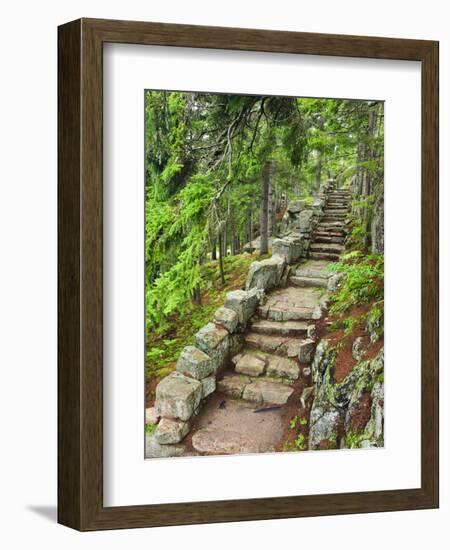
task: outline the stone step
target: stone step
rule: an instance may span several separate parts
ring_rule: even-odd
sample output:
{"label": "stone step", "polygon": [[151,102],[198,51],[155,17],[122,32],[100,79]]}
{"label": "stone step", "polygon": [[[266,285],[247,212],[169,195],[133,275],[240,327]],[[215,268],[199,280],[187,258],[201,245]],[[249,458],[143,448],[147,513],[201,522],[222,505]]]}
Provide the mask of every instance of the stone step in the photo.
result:
{"label": "stone step", "polygon": [[345,217],[339,217],[332,216],[334,217],[325,217],[321,219],[321,223],[329,224],[330,223],[341,222],[345,227],[345,223],[346,219]]}
{"label": "stone step", "polygon": [[323,210],[323,214],[327,216],[338,215],[342,215],[346,216],[348,213],[348,209],[346,208],[339,209],[337,208],[326,208]]}
{"label": "stone step", "polygon": [[279,304],[279,305],[268,308],[264,306],[258,308],[258,313],[261,318],[277,322],[284,321],[302,321],[309,320],[314,318],[314,307],[298,307],[287,305],[283,305]]}
{"label": "stone step", "polygon": [[307,334],[307,323],[303,321],[282,321],[262,320],[258,320],[251,323],[251,331],[259,334],[268,335],[295,336],[302,336]]}
{"label": "stone step", "polygon": [[327,279],[331,276],[331,273],[327,271],[327,267],[330,262],[322,261],[309,260],[304,263],[298,266],[295,272],[295,276],[300,277],[307,277]]}
{"label": "stone step", "polygon": [[310,246],[310,252],[330,252],[338,254],[342,253],[344,250],[344,245],[336,243],[311,243]]}
{"label": "stone step", "polygon": [[314,239],[315,236],[328,237],[344,237],[345,235],[345,231],[344,229],[336,228],[316,229],[318,228],[315,229],[312,235]]}
{"label": "stone step", "polygon": [[327,223],[340,222],[345,223],[347,218],[347,214],[341,215],[324,213],[323,217],[320,219],[320,223]]}
{"label": "stone step", "polygon": [[300,352],[302,340],[295,338],[288,338],[280,336],[269,335],[252,332],[250,332],[245,335],[245,344],[247,348],[251,348],[260,351],[271,353],[275,353],[281,356],[284,356],[292,358],[297,358]]}
{"label": "stone step", "polygon": [[248,350],[247,351],[243,351],[232,357],[231,361],[235,368],[235,373],[256,377],[262,375],[266,372],[266,363],[267,365],[266,354],[260,352]]}
{"label": "stone step", "polygon": [[346,232],[344,228],[320,228],[315,230],[312,236],[312,240],[316,237],[336,237],[345,238],[346,234]]}
{"label": "stone step", "polygon": [[280,356],[250,349],[245,349],[231,359],[232,363],[235,365],[235,372],[255,378],[264,375],[271,377],[279,378],[294,381],[298,379],[300,375],[300,369],[297,361],[295,360]]}
{"label": "stone step", "polygon": [[258,314],[260,318],[275,321],[290,321],[307,320],[312,319],[317,312],[317,307],[321,297],[319,290],[313,288],[305,289],[300,292],[298,288],[291,286],[286,286],[275,290],[268,294],[265,303],[258,308]]}
{"label": "stone step", "polygon": [[327,230],[345,230],[345,223],[341,221],[325,222],[322,219],[316,227],[316,230],[320,231]]}
{"label": "stone step", "polygon": [[338,210],[334,209],[324,209],[323,214],[324,217],[330,217],[334,216],[341,217],[345,217],[349,214],[347,209]]}
{"label": "stone step", "polygon": [[313,237],[313,242],[316,243],[344,243],[345,239],[342,235],[322,235],[314,234]]}
{"label": "stone step", "polygon": [[343,220],[328,221],[328,222],[323,219],[321,219],[318,223],[316,227],[318,228],[320,227],[331,228],[345,228],[346,224]]}
{"label": "stone step", "polygon": [[350,202],[351,201],[351,197],[350,196],[334,195],[329,195],[327,198],[327,202],[345,203],[346,204]]}
{"label": "stone step", "polygon": [[326,252],[310,252],[308,257],[312,259],[323,260],[338,261],[339,259],[339,254],[332,253]]}
{"label": "stone step", "polygon": [[328,281],[326,278],[312,277],[292,276],[288,279],[290,283],[296,286],[303,287],[314,287],[327,288]]}
{"label": "stone step", "polygon": [[228,396],[259,404],[276,405],[285,405],[294,391],[289,385],[271,378],[253,378],[246,376],[230,374],[232,375],[225,375],[222,379],[218,381],[218,390]]}
{"label": "stone step", "polygon": [[279,382],[266,380],[258,380],[247,385],[244,390],[242,398],[247,401],[263,404],[282,405],[286,404],[288,400],[295,390],[289,386]]}

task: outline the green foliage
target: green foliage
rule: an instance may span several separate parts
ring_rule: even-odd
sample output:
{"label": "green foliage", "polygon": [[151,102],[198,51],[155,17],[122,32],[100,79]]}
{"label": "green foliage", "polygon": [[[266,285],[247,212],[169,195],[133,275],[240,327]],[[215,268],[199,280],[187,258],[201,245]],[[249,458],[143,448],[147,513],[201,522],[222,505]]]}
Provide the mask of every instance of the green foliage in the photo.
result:
{"label": "green foliage", "polygon": [[354,432],[350,428],[346,434],[345,439],[346,447],[351,449],[360,448],[362,441],[366,440],[367,436],[363,433],[365,432],[360,433]]}
{"label": "green foliage", "polygon": [[145,426],[145,432],[147,435],[151,435],[156,431],[157,427],[157,425],[148,423]]}
{"label": "green foliage", "polygon": [[340,262],[331,264],[329,268],[331,271],[343,274],[343,280],[338,290],[331,297],[332,305],[329,311],[333,314],[341,314],[349,311],[352,307],[366,303],[375,300],[381,300],[384,292],[383,278],[384,274],[384,256],[379,254],[374,254],[364,255],[358,251],[353,251],[343,256]]}
{"label": "green foliage", "polygon": [[288,452],[293,452],[302,451],[306,450],[307,446],[306,445],[306,438],[304,434],[300,433],[299,433],[294,441],[288,441],[284,443],[283,447],[283,451]]}
{"label": "green foliage", "polygon": [[[310,205],[319,185],[329,177],[345,180],[359,173],[379,173],[382,154],[382,123],[377,139],[369,135],[368,118],[378,107],[364,101],[174,92],[147,91],[145,95],[145,249],[147,356],[147,370],[159,375],[172,367],[180,351],[198,329],[210,319],[215,308],[222,304],[225,289],[242,287],[251,257],[242,255],[230,256],[238,236],[241,246],[249,240],[249,220],[252,219],[253,239],[258,233],[259,205],[261,198],[261,182],[264,165],[269,159],[273,161],[276,173],[272,191],[277,207],[277,220],[281,218],[287,200],[301,197]],[[212,247],[217,251],[218,238],[226,238],[228,243],[224,250],[225,286],[221,282],[217,262],[212,262]],[[354,287],[361,298],[371,293],[356,281],[365,274],[350,273],[348,287]],[[355,240],[362,244],[367,227],[353,228]],[[372,208],[373,200],[366,198],[364,203],[354,205],[355,209]],[[202,307],[193,305],[192,298],[194,292],[202,297]],[[343,307],[346,298],[337,299],[336,308]]]}
{"label": "green foliage", "polygon": [[200,266],[201,286],[204,290],[201,308],[194,306],[189,298],[177,312],[172,314],[166,323],[161,323],[154,329],[149,329],[147,335],[146,358],[146,370],[147,376],[162,378],[173,370],[180,353],[185,346],[193,343],[195,333],[203,326],[212,319],[215,310],[223,304],[226,292],[241,287],[244,282],[251,262],[255,260],[256,256],[246,255],[224,257],[224,265],[226,280],[226,286],[222,287],[220,280],[219,270],[217,262],[210,262]]}

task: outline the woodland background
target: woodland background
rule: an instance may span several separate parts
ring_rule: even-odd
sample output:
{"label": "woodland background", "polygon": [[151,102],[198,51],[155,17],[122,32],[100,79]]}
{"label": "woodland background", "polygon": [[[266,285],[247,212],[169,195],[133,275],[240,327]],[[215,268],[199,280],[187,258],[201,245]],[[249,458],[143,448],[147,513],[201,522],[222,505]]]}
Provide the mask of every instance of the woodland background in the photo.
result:
{"label": "woodland background", "polygon": [[[351,186],[353,197],[351,213],[351,234],[346,246],[355,256],[355,266],[342,265],[338,268],[347,272],[348,283],[337,298],[339,314],[369,301],[378,318],[382,317],[383,308],[384,184],[384,102],[375,100],[369,101],[154,91],[145,93],[146,293],[147,347],[146,351],[147,399],[152,399],[156,382],[173,370],[178,354],[222,302],[227,291],[242,287],[251,262],[269,254],[271,238],[286,231],[284,216],[289,201],[300,198],[311,205],[322,184],[332,179],[337,186]],[[354,328],[362,321],[350,315],[346,324]]]}

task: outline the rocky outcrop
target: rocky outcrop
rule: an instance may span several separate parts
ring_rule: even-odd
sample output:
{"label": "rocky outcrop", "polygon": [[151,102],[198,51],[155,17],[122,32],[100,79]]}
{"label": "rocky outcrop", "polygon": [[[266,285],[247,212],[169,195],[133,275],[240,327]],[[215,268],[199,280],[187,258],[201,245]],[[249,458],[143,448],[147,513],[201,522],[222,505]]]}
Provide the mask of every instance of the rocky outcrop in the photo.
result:
{"label": "rocky outcrop", "polygon": [[383,384],[384,352],[382,348],[375,358],[370,360],[359,360],[348,375],[339,383],[334,380],[334,366],[338,352],[336,348],[330,346],[328,340],[324,339],[318,344],[312,365],[312,374],[314,386],[314,399],[310,414],[309,449],[317,449],[371,447],[383,446],[383,402],[384,388]]}

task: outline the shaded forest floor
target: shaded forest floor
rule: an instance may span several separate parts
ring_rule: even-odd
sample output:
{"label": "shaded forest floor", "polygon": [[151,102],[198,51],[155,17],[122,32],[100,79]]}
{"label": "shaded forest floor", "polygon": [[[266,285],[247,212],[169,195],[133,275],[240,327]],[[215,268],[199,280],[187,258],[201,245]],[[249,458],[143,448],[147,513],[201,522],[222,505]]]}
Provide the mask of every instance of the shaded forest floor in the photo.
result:
{"label": "shaded forest floor", "polygon": [[219,261],[213,261],[203,266],[202,278],[204,282],[201,291],[201,304],[198,305],[187,301],[184,311],[171,316],[169,320],[169,328],[162,332],[151,332],[147,335],[146,350],[146,407],[152,406],[155,398],[155,389],[159,381],[175,369],[178,357],[183,348],[187,345],[193,344],[194,336],[199,329],[212,319],[214,311],[223,305],[226,293],[232,290],[240,289],[244,287],[250,264],[256,260],[266,258],[271,254],[261,256],[256,252],[252,254],[247,253],[223,257],[225,280],[225,285],[220,281]]}

